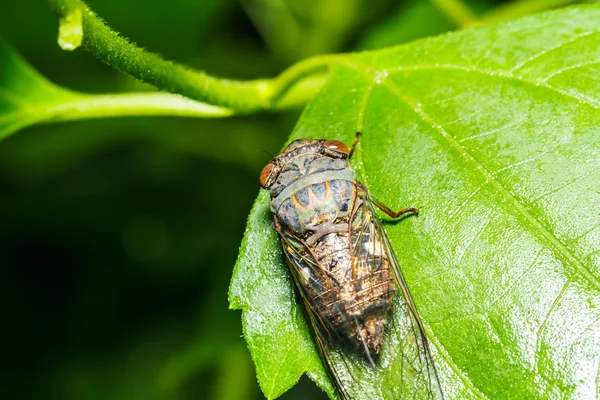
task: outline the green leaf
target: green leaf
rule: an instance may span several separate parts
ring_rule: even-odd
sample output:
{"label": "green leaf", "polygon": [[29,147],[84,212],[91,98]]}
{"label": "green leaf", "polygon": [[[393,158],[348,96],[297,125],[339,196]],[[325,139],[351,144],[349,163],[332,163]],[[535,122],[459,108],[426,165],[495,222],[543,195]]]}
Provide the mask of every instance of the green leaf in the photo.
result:
{"label": "green leaf", "polygon": [[170,115],[194,117],[220,117],[232,115],[230,110],[194,101],[178,95],[157,92],[92,95],[70,91],[53,84],[31,67],[0,38],[0,139],[20,129],[37,123],[62,121],[92,118],[140,115]]}
{"label": "green leaf", "polygon": [[[600,359],[600,184],[600,6],[579,6],[484,28],[464,31],[385,50],[355,54],[334,62],[329,80],[306,109],[290,139],[322,136],[350,142],[358,129],[364,133],[352,163],[373,194],[394,209],[412,206],[421,208],[421,216],[385,226],[431,340],[446,398],[598,398],[598,374]],[[251,213],[230,289],[230,307],[242,309],[243,331],[256,367],[258,380],[267,398],[275,398],[295,384],[304,371],[332,396],[332,392],[294,294],[292,283],[271,224],[267,193],[261,191]]]}

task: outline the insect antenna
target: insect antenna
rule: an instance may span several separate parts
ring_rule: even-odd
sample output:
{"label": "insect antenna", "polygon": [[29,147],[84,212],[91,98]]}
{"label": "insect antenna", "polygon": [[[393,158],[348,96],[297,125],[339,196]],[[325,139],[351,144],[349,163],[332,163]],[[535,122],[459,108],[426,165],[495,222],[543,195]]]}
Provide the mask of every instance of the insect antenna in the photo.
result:
{"label": "insect antenna", "polygon": [[271,153],[266,150],[262,149],[258,150],[256,150],[262,152],[270,156],[271,158],[272,159],[276,157]]}

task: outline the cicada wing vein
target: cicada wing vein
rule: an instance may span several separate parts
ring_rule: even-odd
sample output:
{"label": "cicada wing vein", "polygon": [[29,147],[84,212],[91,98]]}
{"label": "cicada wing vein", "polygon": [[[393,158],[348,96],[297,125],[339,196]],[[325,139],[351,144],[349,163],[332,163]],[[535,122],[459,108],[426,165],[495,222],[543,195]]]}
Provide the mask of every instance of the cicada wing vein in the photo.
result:
{"label": "cicada wing vein", "polygon": [[[350,225],[353,263],[353,270],[360,271],[370,267],[371,277],[378,273],[378,269],[386,265],[391,273],[396,290],[393,296],[393,309],[391,323],[387,328],[380,364],[387,361],[393,363],[401,376],[397,376],[388,382],[388,388],[392,399],[412,398],[419,399],[434,399],[439,400],[444,398],[441,389],[438,376],[423,323],[420,317],[388,238],[369,198],[368,192],[361,184],[357,184],[357,202]],[[402,382],[397,388],[393,388],[393,381]]]}
{"label": "cicada wing vein", "polygon": [[[306,267],[315,275],[315,279],[319,279],[319,275],[332,285],[336,284],[327,273],[326,269],[320,266],[311,252],[309,247],[303,241],[284,231],[278,231],[286,259],[296,286],[297,292],[303,305],[306,317],[326,372],[340,400],[349,400],[353,399],[347,391],[339,373],[339,367],[335,366],[340,361],[345,364],[345,369],[350,369],[345,359],[339,358],[337,363],[332,357],[332,352],[340,351],[342,344],[342,339],[328,321],[324,320],[309,300],[310,283],[306,275]],[[332,286],[325,290],[333,290]],[[348,379],[354,379],[351,375]],[[337,343],[339,347],[335,348]]]}
{"label": "cicada wing vein", "polygon": [[[289,268],[305,309],[311,318],[311,322],[315,322],[317,327],[326,334],[329,341],[335,341],[335,333],[330,327],[327,321],[324,320],[314,308],[309,299],[314,294],[320,292],[321,296],[325,296],[333,290],[335,283],[327,273],[326,269],[321,267],[305,242],[284,230],[278,232],[281,240],[283,249]],[[318,283],[319,287],[315,287]]]}

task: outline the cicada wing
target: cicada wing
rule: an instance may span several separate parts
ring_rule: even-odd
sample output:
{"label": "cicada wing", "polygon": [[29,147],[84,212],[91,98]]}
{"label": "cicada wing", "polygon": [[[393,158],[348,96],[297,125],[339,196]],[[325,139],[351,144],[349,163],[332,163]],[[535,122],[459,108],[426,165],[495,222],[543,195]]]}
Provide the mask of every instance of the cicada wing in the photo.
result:
{"label": "cicada wing", "polygon": [[381,282],[379,275],[388,273],[392,287],[390,291],[392,308],[389,325],[386,330],[377,367],[380,371],[378,382],[387,399],[444,399],[425,330],[403,275],[386,234],[370,200],[368,192],[361,184],[357,184],[357,198],[350,225],[353,263],[355,271],[359,274],[369,270],[373,280]]}
{"label": "cicada wing", "polygon": [[[408,399],[443,399],[424,328],[386,235],[369,199],[367,191],[357,183],[356,196],[346,235],[350,244],[348,249],[353,278],[340,283],[339,276],[332,276],[327,265],[320,265],[311,249],[305,242],[281,226],[278,230],[286,260],[295,283],[324,366],[340,400],[377,399],[393,400]],[[335,326],[323,316],[323,306],[337,302],[348,287],[357,301],[341,305],[340,309],[341,321]],[[373,315],[385,322],[368,334],[367,329],[351,331],[353,326],[359,327],[368,325],[360,311]]]}
{"label": "cicada wing", "polygon": [[313,304],[310,299],[318,298],[322,300],[319,304],[325,303],[334,291],[336,282],[327,275],[326,268],[320,265],[310,248],[304,241],[282,228],[278,231],[286,260],[302,301],[311,323],[315,322],[316,326],[321,334],[327,336],[327,340],[334,341],[336,335],[330,327],[329,323],[322,318],[317,311],[318,304]]}
{"label": "cicada wing", "polygon": [[[319,303],[309,300],[319,296],[325,302],[330,301],[329,294],[335,292],[335,286],[337,282],[327,275],[327,269],[320,265],[312,253],[310,248],[305,242],[283,229],[278,230],[284,254],[291,273],[297,288],[297,292],[303,305],[306,317],[310,327],[324,367],[336,392],[341,400],[350,400],[354,398],[347,391],[347,384],[342,378],[341,367],[346,371],[350,368],[343,356],[342,346],[343,340],[329,322],[322,317],[318,311]],[[353,379],[352,375],[347,375],[348,379]]]}

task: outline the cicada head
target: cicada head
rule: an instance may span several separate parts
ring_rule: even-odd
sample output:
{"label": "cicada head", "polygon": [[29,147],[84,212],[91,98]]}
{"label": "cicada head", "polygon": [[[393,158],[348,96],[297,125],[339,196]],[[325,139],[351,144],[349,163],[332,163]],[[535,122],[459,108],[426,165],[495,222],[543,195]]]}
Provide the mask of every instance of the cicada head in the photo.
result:
{"label": "cicada head", "polygon": [[286,165],[298,161],[299,156],[312,154],[316,157],[324,157],[332,159],[346,159],[350,156],[350,151],[346,145],[341,141],[320,139],[321,140],[305,139],[299,139],[293,141],[284,148],[284,150],[266,165],[261,172],[259,182],[261,187],[268,189],[275,183],[279,174]]}
{"label": "cicada head", "polygon": [[305,139],[298,139],[287,145],[282,152],[271,160],[271,162],[266,165],[261,172],[259,180],[260,186],[266,189],[270,188],[276,180],[282,168],[286,163],[297,155],[306,151],[311,151],[310,147],[314,147],[315,140]]}

